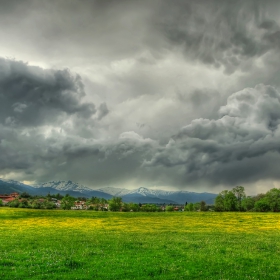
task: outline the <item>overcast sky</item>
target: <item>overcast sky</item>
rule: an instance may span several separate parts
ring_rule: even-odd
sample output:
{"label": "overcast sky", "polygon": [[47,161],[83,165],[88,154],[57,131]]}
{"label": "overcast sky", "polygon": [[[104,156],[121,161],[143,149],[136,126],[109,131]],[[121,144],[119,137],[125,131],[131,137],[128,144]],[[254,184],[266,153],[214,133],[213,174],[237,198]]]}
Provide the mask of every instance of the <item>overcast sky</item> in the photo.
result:
{"label": "overcast sky", "polygon": [[71,180],[96,188],[108,186],[130,188],[145,187],[162,189],[216,192],[242,184],[249,194],[260,193],[274,187],[280,187],[280,78],[280,1],[258,0],[247,1],[203,0],[151,0],[0,0],[0,177],[34,183],[56,180]]}

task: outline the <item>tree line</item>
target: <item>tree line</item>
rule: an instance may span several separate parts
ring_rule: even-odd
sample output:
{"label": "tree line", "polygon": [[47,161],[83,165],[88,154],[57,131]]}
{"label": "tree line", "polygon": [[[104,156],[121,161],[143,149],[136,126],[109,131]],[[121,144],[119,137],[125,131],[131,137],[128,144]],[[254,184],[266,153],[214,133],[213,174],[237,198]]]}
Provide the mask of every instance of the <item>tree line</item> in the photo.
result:
{"label": "tree line", "polygon": [[243,186],[238,186],[230,190],[225,190],[219,193],[215,200],[214,209],[219,212],[228,211],[246,211],[267,212],[280,212],[280,189],[274,188],[263,194],[262,193],[255,196],[246,196],[245,190]]}
{"label": "tree line", "polygon": [[[9,202],[6,206],[16,208],[46,209],[53,209],[60,208],[66,210],[70,210],[74,206],[76,202],[83,203],[86,207],[87,210],[104,211],[120,211],[127,212],[131,211],[136,212],[156,212],[163,211],[163,207],[159,205],[151,204],[132,203],[127,203],[123,202],[121,197],[112,197],[111,199],[107,200],[103,198],[95,197],[88,198],[84,197],[73,197],[67,194],[64,196],[60,194],[49,194],[45,196],[33,196],[25,192],[18,197],[19,198]],[[169,211],[174,211],[174,206],[170,205],[164,206],[164,210]],[[3,206],[1,199],[0,200],[0,206]],[[58,208],[57,203],[59,201],[60,206]]]}
{"label": "tree line", "polygon": [[[69,195],[64,196],[59,194],[43,196],[32,196],[25,192],[20,195],[19,199],[16,199],[8,203],[6,206],[23,208],[44,209],[53,209],[58,208],[54,200],[60,200],[60,208],[67,210],[74,206],[76,201],[83,201],[88,210],[105,211],[121,211],[126,212],[130,211],[137,212],[151,212],[170,211],[179,210],[172,205],[159,205],[151,204],[131,203],[127,203],[123,202],[121,197],[114,197],[108,200],[103,198],[93,197],[89,198],[81,197],[76,198]],[[218,194],[213,205],[207,205],[205,201],[194,203],[186,203],[184,207],[180,207],[179,212],[180,210],[191,211],[214,211],[218,212],[233,211],[280,212],[280,189],[274,188],[264,194],[262,193],[255,196],[247,196],[243,186],[237,186],[230,190],[224,190]],[[0,200],[0,206],[3,206],[1,199]]]}

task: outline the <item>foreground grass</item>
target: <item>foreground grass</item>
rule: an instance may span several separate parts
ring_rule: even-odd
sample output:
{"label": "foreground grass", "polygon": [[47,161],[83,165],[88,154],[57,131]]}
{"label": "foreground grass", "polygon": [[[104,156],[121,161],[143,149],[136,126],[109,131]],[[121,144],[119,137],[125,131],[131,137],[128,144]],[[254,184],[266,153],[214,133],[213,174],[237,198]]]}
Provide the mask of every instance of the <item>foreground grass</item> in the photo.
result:
{"label": "foreground grass", "polygon": [[278,214],[268,213],[129,213],[96,212],[86,211],[55,211],[0,208],[0,279],[110,279],[253,279],[279,279],[280,251],[280,222]]}

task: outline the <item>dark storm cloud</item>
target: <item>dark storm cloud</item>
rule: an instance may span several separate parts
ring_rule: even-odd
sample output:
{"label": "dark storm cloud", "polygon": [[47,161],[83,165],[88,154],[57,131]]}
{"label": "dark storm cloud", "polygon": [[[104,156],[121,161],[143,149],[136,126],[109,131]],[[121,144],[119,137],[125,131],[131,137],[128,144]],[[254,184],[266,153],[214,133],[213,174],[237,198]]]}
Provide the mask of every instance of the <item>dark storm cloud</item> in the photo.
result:
{"label": "dark storm cloud", "polygon": [[63,115],[76,115],[82,118],[90,118],[96,111],[95,107],[93,103],[83,103],[82,98],[85,96],[84,87],[80,76],[72,74],[67,70],[44,70],[38,67],[29,66],[22,62],[8,60],[0,58],[0,120],[2,123],[11,124],[22,126],[36,126],[56,121]]}
{"label": "dark storm cloud", "polygon": [[95,105],[91,102],[82,102],[85,95],[84,88],[81,77],[77,74],[73,74],[68,70],[63,70],[43,69],[39,67],[29,66],[25,63],[18,61],[0,58],[0,152],[1,156],[0,165],[1,174],[5,173],[22,172],[26,175],[35,176],[36,170],[48,170],[51,164],[58,165],[64,157],[63,152],[68,144],[78,142],[75,138],[71,140],[76,134],[83,136],[85,129],[91,130],[94,125],[94,118],[90,118],[96,113]]}
{"label": "dark storm cloud", "polygon": [[[210,178],[217,180],[230,180],[229,172],[225,173],[225,176],[218,171],[227,169],[234,173],[245,161],[255,158],[262,162],[261,157],[267,158],[267,153],[280,152],[280,145],[279,141],[280,133],[280,93],[274,88],[270,86],[259,85],[254,88],[247,88],[234,94],[229,97],[226,105],[219,109],[220,118],[216,120],[204,119],[198,119],[194,120],[188,125],[184,127],[175,135],[171,139],[164,149],[156,154],[151,160],[145,163],[146,166],[155,166],[159,165],[167,167],[184,166],[186,170],[186,177],[198,178],[203,175],[205,179]],[[266,163],[266,167],[261,164],[265,169],[257,175],[261,178],[270,166]],[[250,171],[250,166],[242,166]],[[251,179],[248,172],[247,180]],[[279,177],[278,173],[273,176]]]}
{"label": "dark storm cloud", "polygon": [[124,183],[133,176],[137,178],[140,174],[144,175],[140,169],[141,164],[145,158],[149,158],[156,146],[156,142],[149,139],[144,139],[134,132],[128,132],[121,134],[118,138],[109,140],[100,139],[102,140],[85,139],[81,137],[73,135],[63,136],[58,133],[53,133],[48,139],[38,132],[27,135],[22,135],[15,131],[5,129],[6,133],[1,135],[0,151],[6,151],[2,154],[0,167],[2,174],[6,172],[24,172],[24,178],[41,181],[45,181],[49,180],[50,173],[53,179],[59,179],[73,178],[77,181],[82,181],[86,182],[90,185],[101,186],[105,184],[118,183]]}
{"label": "dark storm cloud", "polygon": [[276,9],[280,7],[278,4],[261,1],[222,1],[218,0],[206,1],[194,1],[176,0],[171,2],[167,1],[163,1],[163,8],[159,10],[162,17],[156,18],[162,28],[163,33],[173,45],[182,47],[188,59],[193,58],[210,65],[217,67],[224,66],[226,73],[231,73],[238,69],[245,70],[248,65],[253,63],[252,58],[260,56],[271,50],[279,49],[279,26],[274,19],[267,18],[268,11],[273,5]]}
{"label": "dark storm cloud", "polygon": [[[24,33],[23,44],[37,51],[46,58],[51,55],[60,59],[71,57],[70,63],[83,64],[91,61],[112,60],[133,57],[146,51],[152,52],[153,59],[137,58],[142,62],[155,63],[166,55],[166,50],[175,51],[174,47],[182,47],[187,59],[196,59],[203,63],[217,67],[223,66],[227,72],[231,73],[240,67],[244,70],[253,63],[252,59],[262,55],[271,50],[279,49],[278,42],[279,21],[275,12],[279,7],[278,1],[233,1],[211,0],[206,1],[178,0],[171,1],[165,0],[149,1],[145,0],[95,1],[86,0],[80,1],[56,1],[52,0],[43,2],[34,0],[16,1],[0,1],[2,16],[0,23],[7,26],[4,34],[14,42]],[[36,46],[30,44],[36,37]],[[20,21],[21,30],[17,29]]]}

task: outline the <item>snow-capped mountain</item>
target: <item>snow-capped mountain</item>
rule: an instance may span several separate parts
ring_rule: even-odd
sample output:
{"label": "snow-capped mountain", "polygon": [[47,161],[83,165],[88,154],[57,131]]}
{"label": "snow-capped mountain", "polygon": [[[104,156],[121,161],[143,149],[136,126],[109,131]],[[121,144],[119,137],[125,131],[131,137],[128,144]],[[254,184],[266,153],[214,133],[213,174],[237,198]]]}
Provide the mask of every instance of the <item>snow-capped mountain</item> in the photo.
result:
{"label": "snow-capped mountain", "polygon": [[122,196],[127,194],[132,190],[128,190],[124,188],[119,188],[109,187],[105,187],[103,188],[97,189],[97,191],[99,191],[107,193],[113,196]]}
{"label": "snow-capped mountain", "polygon": [[0,194],[8,194],[13,192],[24,193],[22,192],[27,192],[32,195],[36,195],[37,193],[36,189],[30,186],[17,181],[13,180],[0,179]]}
{"label": "snow-capped mountain", "polygon": [[16,186],[24,186],[26,185],[18,181],[13,180],[9,180],[1,178],[0,179],[1,181],[9,184],[12,184]]}
{"label": "snow-capped mountain", "polygon": [[40,188],[53,188],[60,191],[77,191],[82,193],[85,192],[94,190],[78,183],[74,182],[73,183],[70,179],[69,181],[52,181],[44,183],[35,186],[33,187]]}
{"label": "snow-capped mountain", "polygon": [[108,193],[114,196],[121,196],[135,194],[139,194],[143,196],[154,196],[158,197],[160,195],[168,195],[172,193],[174,193],[174,191],[168,191],[158,190],[154,190],[142,187],[135,189],[130,190],[123,188],[106,187],[98,189],[98,191],[99,191]]}
{"label": "snow-capped mountain", "polygon": [[198,193],[186,191],[173,191],[155,190],[142,187],[135,189],[131,190],[114,188],[107,187],[109,188],[102,188],[97,190],[102,192],[109,193],[114,196],[118,196],[122,197],[125,201],[150,202],[152,201],[160,203],[161,201],[165,201],[167,203],[179,203],[183,204],[186,202],[197,202],[203,200],[212,205],[217,194],[209,193]]}

